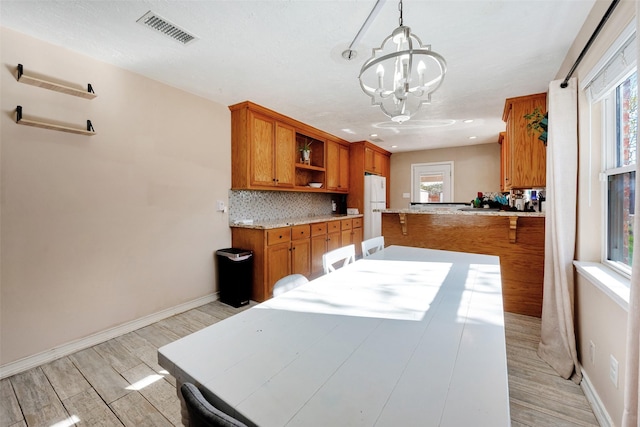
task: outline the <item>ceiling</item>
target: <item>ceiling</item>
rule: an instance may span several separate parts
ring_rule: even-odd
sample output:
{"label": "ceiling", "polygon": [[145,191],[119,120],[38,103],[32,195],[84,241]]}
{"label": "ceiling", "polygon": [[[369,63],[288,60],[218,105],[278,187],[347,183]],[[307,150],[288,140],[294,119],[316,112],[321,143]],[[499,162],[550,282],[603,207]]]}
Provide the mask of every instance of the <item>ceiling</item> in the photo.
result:
{"label": "ceiling", "polygon": [[[392,152],[493,143],[505,126],[501,119],[505,98],[544,92],[555,75],[596,0],[404,0],[403,21],[426,44],[446,59],[448,71],[443,84],[432,96],[432,104],[424,106],[412,119],[400,125],[390,121],[359,87],[358,76],[362,64],[399,23],[398,3],[393,0],[384,2],[374,20],[354,48],[358,56],[349,62],[340,55],[351,43],[375,4],[375,0],[209,0],[205,1],[137,0],[56,1],[52,0],[1,0],[0,7],[1,25],[165,83],[225,105],[249,100],[350,141],[367,139]],[[150,10],[197,36],[198,40],[185,46],[135,22]],[[99,94],[99,82],[93,86]]]}

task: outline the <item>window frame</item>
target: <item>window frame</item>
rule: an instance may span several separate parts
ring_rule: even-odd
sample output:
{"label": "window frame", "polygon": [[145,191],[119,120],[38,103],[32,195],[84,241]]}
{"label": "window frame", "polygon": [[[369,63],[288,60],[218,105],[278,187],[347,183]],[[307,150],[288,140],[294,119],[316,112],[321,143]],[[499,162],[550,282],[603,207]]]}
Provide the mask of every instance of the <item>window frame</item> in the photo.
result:
{"label": "window frame", "polygon": [[609,177],[633,172],[637,173],[638,158],[633,165],[620,166],[616,166],[618,137],[617,136],[617,88],[631,76],[638,71],[636,67],[625,73],[601,99],[594,101],[601,103],[602,109],[602,132],[601,136],[602,146],[602,171],[600,175],[602,200],[602,226],[601,255],[601,263],[625,277],[630,279],[631,275],[632,267],[618,261],[609,260]]}

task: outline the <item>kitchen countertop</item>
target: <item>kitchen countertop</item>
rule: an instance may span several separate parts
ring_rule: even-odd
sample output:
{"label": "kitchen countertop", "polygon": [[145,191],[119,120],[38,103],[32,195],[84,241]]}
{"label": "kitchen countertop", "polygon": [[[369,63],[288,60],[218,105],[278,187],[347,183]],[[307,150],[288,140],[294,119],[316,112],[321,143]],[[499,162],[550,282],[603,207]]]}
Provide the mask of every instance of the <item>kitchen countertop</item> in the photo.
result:
{"label": "kitchen countertop", "polygon": [[356,218],[363,217],[363,214],[359,214],[355,215],[323,215],[308,217],[287,218],[283,219],[264,221],[256,221],[252,224],[241,224],[230,222],[229,226],[233,228],[265,229],[269,229],[314,223]]}
{"label": "kitchen countertop", "polygon": [[431,211],[412,209],[390,209],[380,210],[381,213],[398,214],[416,214],[420,215],[424,214],[449,215],[475,215],[498,216],[506,216],[511,217],[515,216],[536,217],[545,217],[545,213],[543,212],[504,211],[494,210],[479,208],[472,210],[431,210]]}

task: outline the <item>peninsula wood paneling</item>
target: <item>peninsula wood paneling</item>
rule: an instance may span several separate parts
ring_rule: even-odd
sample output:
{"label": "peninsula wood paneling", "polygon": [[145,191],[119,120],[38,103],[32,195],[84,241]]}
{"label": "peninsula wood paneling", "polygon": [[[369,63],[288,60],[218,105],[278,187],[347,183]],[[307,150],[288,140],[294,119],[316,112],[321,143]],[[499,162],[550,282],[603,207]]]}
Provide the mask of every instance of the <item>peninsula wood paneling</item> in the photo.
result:
{"label": "peninsula wood paneling", "polygon": [[500,256],[504,309],[508,312],[541,317],[542,305],[544,261],[544,217],[532,217],[522,216],[518,218],[515,243],[511,243],[509,238],[510,222],[508,216],[437,214],[406,214],[406,236],[403,233],[398,214],[386,213],[382,215],[382,231],[386,245],[401,245]]}

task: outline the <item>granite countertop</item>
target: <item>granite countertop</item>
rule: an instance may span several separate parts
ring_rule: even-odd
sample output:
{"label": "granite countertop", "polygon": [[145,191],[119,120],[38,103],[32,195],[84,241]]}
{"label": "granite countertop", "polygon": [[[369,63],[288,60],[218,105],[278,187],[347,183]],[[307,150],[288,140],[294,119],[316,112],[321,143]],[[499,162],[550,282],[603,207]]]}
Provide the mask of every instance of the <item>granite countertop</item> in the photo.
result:
{"label": "granite countertop", "polygon": [[507,216],[511,217],[515,216],[532,217],[545,217],[545,213],[543,212],[504,211],[494,210],[479,208],[471,210],[431,210],[431,211],[411,209],[391,209],[379,210],[383,213],[398,214],[402,213],[405,214],[416,214],[420,215],[424,214],[449,215],[473,215],[496,216]]}
{"label": "granite countertop", "polygon": [[265,229],[279,228],[284,227],[306,224],[310,224],[314,223],[356,218],[363,217],[363,214],[358,214],[356,215],[323,215],[308,217],[287,218],[283,219],[263,221],[255,221],[251,224],[245,224],[230,222],[229,226],[233,228]]}

